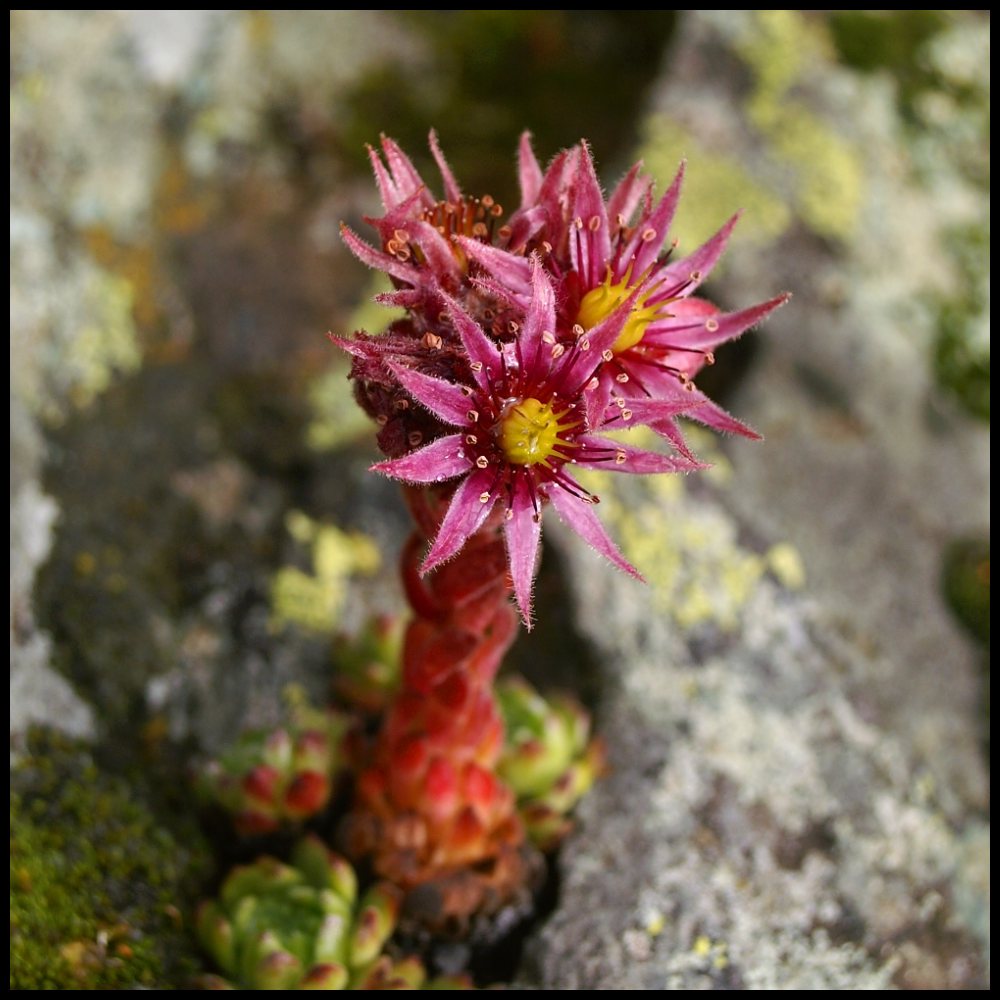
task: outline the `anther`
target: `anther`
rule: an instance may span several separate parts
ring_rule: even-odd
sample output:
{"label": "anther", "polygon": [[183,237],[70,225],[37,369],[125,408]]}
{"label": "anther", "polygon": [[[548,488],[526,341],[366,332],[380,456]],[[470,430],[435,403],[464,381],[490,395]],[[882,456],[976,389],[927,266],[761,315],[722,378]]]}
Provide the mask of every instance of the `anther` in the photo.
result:
{"label": "anther", "polygon": [[551,345],[556,343],[554,334],[550,331],[544,331],[541,336],[542,341],[547,344]]}
{"label": "anther", "polygon": [[595,376],[588,381],[584,387],[584,391],[592,391],[598,387],[599,383],[599,379]]}
{"label": "anther", "polygon": [[629,382],[629,377],[627,373],[623,372],[619,372],[615,377],[616,381],[622,384]]}
{"label": "anther", "polygon": [[512,508],[508,508],[505,513],[505,519],[509,521],[513,519],[514,513]]}
{"label": "anther", "polygon": [[699,270],[695,270],[691,272],[689,277],[690,281],[695,282],[700,281],[703,273]]}
{"label": "anther", "polygon": [[480,494],[479,499],[480,503],[485,504],[489,501],[490,497],[489,492],[484,492]]}
{"label": "anther", "polygon": [[418,431],[413,431],[408,434],[407,439],[411,447],[416,447],[423,441],[423,434]]}
{"label": "anther", "polygon": [[572,331],[575,336],[579,337],[583,335],[585,331],[583,326],[579,324],[573,324]]}
{"label": "anther", "polygon": [[431,350],[437,350],[441,348],[443,342],[441,337],[428,331],[424,335],[422,339],[423,346]]}
{"label": "anther", "polygon": [[613,351],[609,349],[605,349],[602,353],[602,359],[606,362],[610,362],[614,356]]}
{"label": "anther", "polygon": [[466,443],[470,445],[475,445],[478,440],[477,436],[472,434],[468,434],[465,438]]}
{"label": "anther", "polygon": [[472,387],[467,386],[463,385],[459,387],[461,392],[465,397],[471,397],[473,393]]}
{"label": "anther", "polygon": [[387,415],[383,414],[379,414],[376,418],[376,422],[380,427],[384,427],[388,423],[389,419]]}
{"label": "anther", "polygon": [[395,239],[401,243],[405,244],[405,243],[409,242],[410,236],[406,230],[402,229],[396,229],[393,234]]}
{"label": "anther", "polygon": [[616,465],[620,465],[624,464],[627,459],[627,456],[625,452],[621,450],[617,450],[614,460]]}
{"label": "anther", "polygon": [[410,405],[409,400],[405,399],[397,399],[394,404],[395,408],[399,410],[405,410],[409,409]]}
{"label": "anther", "polygon": [[627,421],[631,419],[633,414],[630,409],[624,408],[626,409],[622,409],[621,414],[623,420]]}
{"label": "anther", "polygon": [[487,468],[489,463],[487,457],[480,455],[476,460],[476,464],[478,468],[483,469]]}
{"label": "anther", "polygon": [[475,361],[470,363],[470,368],[474,373],[478,373],[482,371],[483,367],[483,363],[479,361]]}
{"label": "anther", "polygon": [[590,342],[588,338],[584,337],[578,341],[578,345],[582,351],[586,351],[590,349]]}
{"label": "anther", "polygon": [[704,353],[705,365],[713,365],[716,359],[713,352],[708,351]]}
{"label": "anther", "polygon": [[647,227],[641,234],[641,238],[643,242],[648,242],[656,238],[657,234],[656,230],[651,227]]}
{"label": "anther", "polygon": [[551,350],[551,355],[553,360],[555,360],[562,356],[565,352],[565,347],[561,344],[554,344]]}
{"label": "anther", "polygon": [[475,409],[470,409],[466,415],[468,420],[472,423],[477,422],[479,418],[479,414]]}
{"label": "anther", "polygon": [[596,232],[600,229],[601,225],[601,220],[599,216],[595,215],[589,219],[588,223],[588,227],[592,232]]}
{"label": "anther", "polygon": [[717,320],[713,318],[708,318],[705,323],[705,328],[710,332],[714,332],[718,330],[719,324]]}

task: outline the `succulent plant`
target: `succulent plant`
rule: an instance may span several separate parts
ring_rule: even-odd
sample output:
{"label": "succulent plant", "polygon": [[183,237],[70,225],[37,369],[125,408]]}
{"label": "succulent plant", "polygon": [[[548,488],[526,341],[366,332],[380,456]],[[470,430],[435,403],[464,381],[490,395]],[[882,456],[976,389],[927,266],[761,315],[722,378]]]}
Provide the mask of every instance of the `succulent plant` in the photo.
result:
{"label": "succulent plant", "polygon": [[552,849],[568,833],[572,825],[569,814],[605,767],[605,747],[600,739],[591,737],[590,714],[574,699],[560,693],[545,699],[523,677],[504,677],[497,683],[497,695],[506,727],[506,741],[498,766],[498,773],[514,791],[523,822],[532,841],[543,850]]}
{"label": "succulent plant", "polygon": [[227,752],[203,766],[198,776],[198,783],[203,794],[230,813],[238,832],[247,835],[271,832],[282,826],[300,823],[321,811],[328,803],[339,775],[346,767],[350,758],[354,725],[350,715],[331,709],[317,709],[300,700],[293,704],[287,724],[273,730],[256,730],[245,733]]}
{"label": "succulent plant", "polygon": [[419,958],[394,959],[382,952],[395,927],[401,900],[401,891],[385,881],[376,883],[359,897],[356,873],[346,860],[329,849],[312,834],[297,842],[289,865],[267,856],[233,870],[223,884],[218,900],[202,903],[196,921],[199,938],[224,975],[203,976],[199,985],[209,989],[372,989],[467,988],[468,982],[460,976],[429,980]]}
{"label": "succulent plant", "polygon": [[359,710],[373,714],[382,712],[400,684],[401,657],[404,620],[400,617],[379,614],[369,620],[359,634],[353,636],[339,635],[334,639],[333,656],[335,665],[334,688],[337,696]]}

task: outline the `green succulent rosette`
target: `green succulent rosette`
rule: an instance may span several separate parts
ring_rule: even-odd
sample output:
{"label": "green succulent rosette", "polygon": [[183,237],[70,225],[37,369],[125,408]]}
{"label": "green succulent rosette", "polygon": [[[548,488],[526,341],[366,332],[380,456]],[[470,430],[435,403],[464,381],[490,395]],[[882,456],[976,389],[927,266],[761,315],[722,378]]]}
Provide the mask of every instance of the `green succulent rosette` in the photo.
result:
{"label": "green succulent rosette", "polygon": [[590,715],[576,700],[562,693],[545,698],[523,678],[514,676],[498,680],[497,694],[506,728],[505,743],[497,771],[515,793],[521,817],[532,840],[542,850],[554,849],[572,828],[570,813],[606,767],[606,756],[603,741],[592,737]]}
{"label": "green succulent rosette", "polygon": [[459,977],[429,980],[418,958],[394,959],[382,952],[396,926],[401,899],[400,891],[387,882],[378,882],[359,897],[356,874],[349,863],[311,834],[297,843],[289,865],[269,856],[233,870],[224,882],[218,899],[201,904],[195,921],[201,942],[223,974],[204,976],[198,984],[207,989],[309,989],[313,990],[467,988],[467,982]]}

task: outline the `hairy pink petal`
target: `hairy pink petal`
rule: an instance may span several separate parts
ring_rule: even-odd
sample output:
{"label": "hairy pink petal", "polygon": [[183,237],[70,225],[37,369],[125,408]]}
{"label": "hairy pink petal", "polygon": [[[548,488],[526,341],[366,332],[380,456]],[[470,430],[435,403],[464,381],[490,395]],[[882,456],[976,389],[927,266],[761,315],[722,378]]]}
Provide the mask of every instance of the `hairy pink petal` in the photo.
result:
{"label": "hairy pink petal", "polygon": [[449,317],[463,344],[472,368],[473,376],[481,390],[488,392],[492,383],[497,385],[502,374],[502,361],[496,345],[454,299],[443,295]]}
{"label": "hairy pink petal", "polygon": [[409,158],[392,139],[382,136],[381,144],[389,170],[395,183],[398,201],[422,191],[425,207],[432,207],[434,200],[428,191],[425,183]]}
{"label": "hairy pink petal", "polygon": [[446,277],[455,282],[461,280],[461,269],[448,239],[441,235],[435,227],[422,220],[414,220],[408,223],[408,231],[410,235],[410,243],[418,245],[426,260],[426,266],[440,283]]}
{"label": "hairy pink petal", "polygon": [[603,280],[605,269],[610,256],[610,237],[607,211],[589,147],[583,142],[577,161],[577,170],[574,178],[570,211],[571,220],[570,255],[574,268],[583,278],[585,287],[595,287]]}
{"label": "hairy pink petal", "polygon": [[541,513],[538,507],[538,500],[529,480],[530,472],[526,471],[514,479],[508,518],[504,521],[504,532],[515,596],[525,625],[531,629],[531,605],[532,587],[541,533]]}
{"label": "hairy pink petal", "polygon": [[702,300],[693,298],[681,300],[669,307],[673,315],[668,319],[655,322],[647,329],[642,342],[652,345],[660,343],[666,348],[672,345],[699,350],[710,350],[739,336],[786,302],[790,296],[784,294],[767,301],[745,309],[723,314],[715,306]]}
{"label": "hairy pink petal", "polygon": [[551,503],[560,519],[570,527],[596,551],[625,572],[639,580],[643,580],[641,574],[628,562],[608,535],[594,512],[593,504],[562,489],[552,488],[549,493]]}
{"label": "hairy pink petal", "polygon": [[471,238],[459,236],[456,242],[469,260],[476,263],[490,274],[500,285],[505,286],[505,297],[526,307],[530,301],[532,292],[531,279],[531,268],[529,260]]}
{"label": "hairy pink petal", "polygon": [[607,214],[610,224],[617,225],[620,219],[623,224],[627,224],[635,212],[642,200],[648,193],[651,187],[652,179],[641,172],[642,162],[638,161],[628,172],[618,184],[608,200],[607,209]]}
{"label": "hairy pink petal", "polygon": [[452,434],[435,440],[424,447],[396,459],[377,463],[371,469],[393,478],[412,483],[433,483],[446,481],[468,471],[472,465],[463,448],[463,435]]}
{"label": "hairy pink petal", "polygon": [[429,135],[429,145],[433,156],[440,172],[444,186],[446,199],[451,202],[456,203],[462,201],[462,193],[440,148],[436,131],[431,129]]}
{"label": "hairy pink petal", "polygon": [[553,338],[556,327],[555,318],[555,297],[552,283],[536,256],[531,261],[531,301],[525,316],[516,342],[523,367],[523,375],[530,380],[535,380],[549,365],[551,358],[550,345],[546,344],[544,339],[547,334]]}
{"label": "hairy pink petal", "polygon": [[[648,217],[641,218],[629,246],[634,248],[633,280],[637,278],[651,265],[655,262],[669,231],[678,205],[686,164],[682,161],[670,186],[656,207]],[[656,235],[649,236],[650,231]]]}
{"label": "hairy pink petal", "polygon": [[707,468],[705,464],[684,455],[665,455],[633,446],[620,441],[592,435],[583,435],[576,440],[585,451],[577,452],[576,459],[579,465],[590,465],[605,471],[639,474],[684,473]]}
{"label": "hairy pink petal", "polygon": [[[460,483],[456,489],[437,535],[421,567],[421,573],[429,572],[458,553],[470,536],[480,528],[492,510],[498,495],[493,486],[494,474],[488,470],[476,470]],[[484,495],[489,495],[485,503],[480,498]]]}
{"label": "hairy pink petal", "polygon": [[391,276],[412,285],[418,285],[422,282],[419,270],[412,265],[400,261],[390,255],[377,250],[363,240],[345,224],[341,224],[341,236],[350,251],[360,260],[371,268],[384,271]]}
{"label": "hairy pink petal", "polygon": [[538,198],[542,183],[543,175],[531,144],[531,133],[526,131],[521,134],[518,150],[518,172],[521,195],[521,208],[525,209],[535,204]]}
{"label": "hairy pink petal", "polygon": [[470,422],[469,413],[473,408],[470,400],[457,384],[413,370],[396,363],[389,362],[388,367],[410,395],[440,419],[447,423],[458,426],[467,426]]}
{"label": "hairy pink petal", "polygon": [[657,273],[657,280],[660,290],[647,301],[650,305],[680,295],[689,295],[704,281],[717,262],[724,250],[740,216],[738,212],[730,218],[717,233],[686,258],[668,265]]}

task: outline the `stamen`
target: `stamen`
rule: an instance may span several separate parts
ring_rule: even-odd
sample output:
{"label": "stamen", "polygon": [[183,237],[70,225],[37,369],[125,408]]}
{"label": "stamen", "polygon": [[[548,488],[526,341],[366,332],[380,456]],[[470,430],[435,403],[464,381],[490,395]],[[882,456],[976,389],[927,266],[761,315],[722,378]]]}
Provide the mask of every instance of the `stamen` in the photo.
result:
{"label": "stamen", "polygon": [[487,468],[489,464],[488,459],[484,456],[479,456],[476,460],[476,464],[478,468],[483,469]]}

